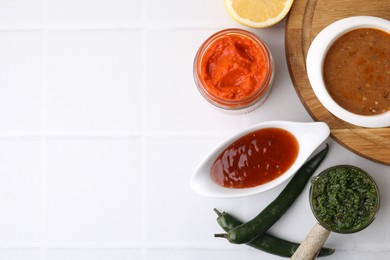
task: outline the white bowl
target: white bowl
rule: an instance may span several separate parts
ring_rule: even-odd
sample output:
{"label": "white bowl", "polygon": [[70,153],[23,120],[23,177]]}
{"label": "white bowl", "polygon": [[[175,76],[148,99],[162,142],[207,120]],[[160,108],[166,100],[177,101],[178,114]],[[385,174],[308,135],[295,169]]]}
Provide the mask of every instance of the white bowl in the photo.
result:
{"label": "white bowl", "polygon": [[367,116],[355,114],[344,109],[333,100],[327,91],[323,78],[323,62],[326,54],[329,48],[337,38],[351,30],[359,28],[376,28],[390,33],[390,21],[376,17],[366,16],[354,16],[337,21],[328,26],[317,35],[313,41],[309,49],[306,61],[306,66],[309,80],[315,94],[324,107],[337,117],[347,122],[358,126],[375,128],[376,127],[386,127],[390,126],[390,111],[377,115]]}
{"label": "white bowl", "polygon": [[[191,186],[194,191],[203,196],[219,198],[229,198],[247,196],[260,193],[275,187],[286,181],[288,179],[301,167],[313,152],[330,134],[330,130],[326,123],[318,122],[305,123],[284,121],[269,121],[256,124],[239,132],[226,140],[213,150],[199,165],[194,172],[191,179]],[[297,158],[291,167],[282,175],[270,182],[251,188],[236,189],[223,187],[213,182],[210,176],[210,170],[217,157],[233,142],[243,136],[249,133],[264,128],[280,128],[288,131],[294,135],[299,144],[299,150]]]}

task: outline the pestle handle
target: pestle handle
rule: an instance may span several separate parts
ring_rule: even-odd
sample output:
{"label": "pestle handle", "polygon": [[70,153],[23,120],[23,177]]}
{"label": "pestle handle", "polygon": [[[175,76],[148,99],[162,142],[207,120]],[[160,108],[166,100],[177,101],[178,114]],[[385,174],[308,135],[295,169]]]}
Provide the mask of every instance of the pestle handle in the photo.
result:
{"label": "pestle handle", "polygon": [[291,258],[293,260],[310,260],[315,259],[315,258],[325,242],[328,237],[330,233],[330,231],[326,229],[319,224],[317,223],[312,229],[298,248]]}

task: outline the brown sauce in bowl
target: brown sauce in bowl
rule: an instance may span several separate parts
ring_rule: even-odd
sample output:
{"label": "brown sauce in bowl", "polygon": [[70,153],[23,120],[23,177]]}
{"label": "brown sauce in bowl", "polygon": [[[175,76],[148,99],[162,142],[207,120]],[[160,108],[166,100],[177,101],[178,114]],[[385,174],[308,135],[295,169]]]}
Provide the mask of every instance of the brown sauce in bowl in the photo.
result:
{"label": "brown sauce in bowl", "polygon": [[329,49],[324,60],[323,71],[324,81],[328,92],[335,102],[345,109],[353,113],[363,115],[372,115],[381,114],[390,111],[390,34],[381,30],[370,28],[363,28],[353,30],[343,35],[334,42]]}

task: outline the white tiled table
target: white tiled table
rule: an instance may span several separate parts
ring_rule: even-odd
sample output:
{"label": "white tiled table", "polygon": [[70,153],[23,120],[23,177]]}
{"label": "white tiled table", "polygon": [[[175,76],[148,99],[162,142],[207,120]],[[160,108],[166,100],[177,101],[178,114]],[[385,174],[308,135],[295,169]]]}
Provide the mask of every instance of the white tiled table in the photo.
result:
{"label": "white tiled table", "polygon": [[[189,181],[192,172],[201,159],[217,144],[237,131],[257,122],[271,120],[312,121],[297,97],[288,74],[284,51],[284,22],[269,29],[253,30],[267,42],[274,56],[277,68],[274,86],[266,103],[252,113],[238,116],[224,114],[210,107],[196,90],[192,76],[192,62],[198,47],[207,37],[218,30],[231,27],[241,27],[228,16],[222,1],[198,0],[189,1],[171,0],[2,0],[0,4],[0,260],[43,260],[202,259],[279,259],[274,256],[243,246],[232,245],[221,239],[214,238],[212,234],[221,232],[215,220],[214,207],[232,212],[244,220],[251,218],[261,210],[280,192],[283,186],[249,198],[223,200],[200,197],[190,190]],[[326,259],[390,259],[389,195],[390,167],[372,162],[355,155],[330,139],[330,153],[318,171],[339,163],[353,164],[369,171],[378,183],[382,197],[381,211],[375,222],[367,229],[357,234],[343,235],[332,234],[326,244],[337,249],[336,253]],[[294,241],[301,241],[316,222],[308,206],[308,187],[288,212],[271,230],[275,234]]]}

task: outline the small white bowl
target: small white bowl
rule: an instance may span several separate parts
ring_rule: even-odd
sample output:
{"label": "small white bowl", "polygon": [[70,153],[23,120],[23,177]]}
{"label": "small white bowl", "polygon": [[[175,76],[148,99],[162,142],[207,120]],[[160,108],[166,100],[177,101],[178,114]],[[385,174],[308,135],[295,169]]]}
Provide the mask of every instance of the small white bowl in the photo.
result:
{"label": "small white bowl", "polygon": [[[191,186],[193,190],[199,194],[207,197],[224,198],[242,197],[257,194],[268,190],[281,184],[291,177],[305,162],[313,152],[330,134],[330,130],[327,124],[320,122],[311,122],[307,123],[283,121],[269,121],[256,124],[239,132],[226,140],[213,150],[199,165],[194,172],[191,179]],[[249,133],[264,128],[280,128],[288,131],[295,136],[299,144],[299,150],[297,158],[291,167],[282,175],[270,182],[251,188],[236,189],[223,187],[213,182],[210,176],[210,170],[217,157],[233,142],[243,136]]]}
{"label": "small white bowl", "polygon": [[314,39],[308,51],[306,62],[306,66],[309,80],[315,94],[324,107],[337,117],[347,122],[358,126],[374,128],[379,127],[386,127],[390,126],[390,111],[377,115],[367,116],[355,114],[344,109],[333,100],[327,91],[323,78],[323,64],[326,53],[335,40],[349,31],[360,28],[376,28],[390,33],[390,21],[381,18],[368,16],[354,16],[336,21],[322,30]]}

